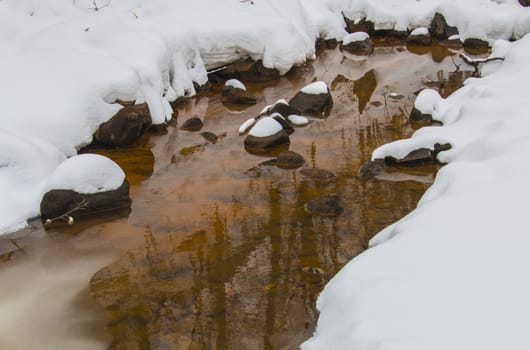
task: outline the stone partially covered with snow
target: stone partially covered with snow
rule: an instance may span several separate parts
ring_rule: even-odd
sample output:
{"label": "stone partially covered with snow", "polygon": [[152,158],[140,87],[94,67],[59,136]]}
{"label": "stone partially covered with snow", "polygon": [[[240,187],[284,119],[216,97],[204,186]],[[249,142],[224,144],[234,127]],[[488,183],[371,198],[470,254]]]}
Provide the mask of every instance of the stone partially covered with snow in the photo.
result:
{"label": "stone partially covered with snow", "polygon": [[372,53],[374,49],[373,44],[368,34],[364,32],[357,32],[346,35],[342,40],[341,49],[345,50],[351,53],[359,55],[368,55]]}
{"label": "stone partially covered with snow", "polygon": [[437,12],[434,16],[431,22],[429,30],[430,34],[434,37],[439,40],[444,40],[458,34],[458,31],[456,27],[450,26],[447,22],[445,18],[442,14]]}
{"label": "stone partially covered with snow", "polygon": [[308,124],[309,122],[309,120],[305,117],[297,115],[289,115],[287,119],[288,119],[289,122],[296,126],[304,126]]}
{"label": "stone partially covered with snow", "polygon": [[333,100],[329,89],[325,82],[318,81],[320,82],[315,82],[305,87],[299,92],[289,101],[289,105],[299,111],[299,114],[305,114],[317,117],[324,118],[328,115],[333,105]]}
{"label": "stone partially covered with snow", "polygon": [[221,99],[223,103],[243,105],[250,105],[255,104],[257,100],[255,96],[247,92],[246,88],[243,83],[238,80],[234,79],[229,79],[225,84],[222,89],[221,94]]}
{"label": "stone partially covered with snow", "polygon": [[100,125],[98,129],[94,134],[94,144],[112,147],[125,147],[130,145],[136,141],[141,135],[152,126],[151,118],[147,104],[144,103],[136,105],[132,104],[124,105],[122,109],[108,121]]}
{"label": "stone partially covered with snow", "polygon": [[50,176],[44,188],[46,192],[42,199],[40,209],[43,220],[56,218],[66,214],[73,218],[116,210],[129,207],[131,203],[129,196],[129,185],[121,168],[114,162],[106,157],[93,154],[82,154],[68,159],[61,163]]}
{"label": "stone partially covered with snow", "polygon": [[434,112],[437,105],[443,100],[438,91],[432,89],[425,89],[420,92],[416,98],[413,108],[410,115],[410,119],[414,121],[432,121]]}
{"label": "stone partially covered with snow", "polygon": [[245,134],[256,122],[256,118],[250,118],[244,122],[239,128],[238,131],[240,135],[243,134]]}
{"label": "stone partially covered with snow", "polygon": [[407,45],[429,46],[432,44],[432,40],[428,29],[424,27],[420,27],[413,30],[409,35],[406,40]]}
{"label": "stone partially covered with snow", "polygon": [[254,125],[245,139],[244,144],[246,149],[252,153],[260,153],[267,152],[273,149],[288,145],[290,142],[288,134],[277,120],[272,117],[267,116],[262,118]]}

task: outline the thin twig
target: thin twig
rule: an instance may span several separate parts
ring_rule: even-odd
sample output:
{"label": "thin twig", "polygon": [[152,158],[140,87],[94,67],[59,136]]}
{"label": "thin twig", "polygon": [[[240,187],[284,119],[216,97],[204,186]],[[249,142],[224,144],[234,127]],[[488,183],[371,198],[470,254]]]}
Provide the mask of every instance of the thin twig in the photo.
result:
{"label": "thin twig", "polygon": [[494,61],[504,61],[504,57],[492,57],[481,59],[473,59],[463,53],[458,54],[463,60],[466,63],[470,65],[475,69],[474,73],[480,74],[479,67],[480,64],[486,63]]}

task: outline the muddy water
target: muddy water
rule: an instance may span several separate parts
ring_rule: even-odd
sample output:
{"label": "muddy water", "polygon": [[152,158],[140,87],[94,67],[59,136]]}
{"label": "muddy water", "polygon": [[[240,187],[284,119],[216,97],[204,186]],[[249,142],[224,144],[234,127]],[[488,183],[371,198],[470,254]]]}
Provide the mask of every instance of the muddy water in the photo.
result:
{"label": "muddy water", "polygon": [[[258,105],[245,109],[220,103],[220,86],[215,86],[211,92],[178,108],[176,122],[165,135],[146,137],[133,148],[121,151],[92,150],[110,156],[124,168],[131,183],[132,211],[120,217],[104,218],[67,227],[49,228],[45,231],[38,226],[2,241],[0,247],[5,252],[0,271],[0,277],[6,286],[0,293],[3,321],[12,325],[0,333],[0,348],[65,348],[80,349],[105,348],[109,342],[112,349],[294,349],[312,333],[317,318],[316,299],[326,282],[348,261],[367,248],[370,238],[382,228],[410,212],[431,182],[436,168],[398,169],[385,174],[386,181],[360,179],[356,173],[375,147],[392,140],[409,136],[413,131],[407,119],[416,91],[426,86],[434,86],[448,96],[470,72],[458,72],[446,49],[436,47],[430,50],[410,52],[399,43],[379,42],[374,54],[366,60],[334,50],[324,50],[312,64],[298,68],[277,82],[248,85],[248,89],[258,97]],[[330,116],[297,130],[291,137],[290,149],[304,156],[307,168],[323,168],[336,174],[334,181],[322,182],[303,176],[299,170],[284,170],[259,164],[269,158],[246,153],[237,130],[241,123],[278,99],[292,97],[297,90],[315,79],[326,81],[331,88],[335,104]],[[316,217],[305,212],[304,205],[307,201],[329,193],[340,194],[347,208],[338,218]],[[217,144],[210,144],[197,132],[181,131],[178,126],[194,115],[203,119],[204,129],[220,136]]]}

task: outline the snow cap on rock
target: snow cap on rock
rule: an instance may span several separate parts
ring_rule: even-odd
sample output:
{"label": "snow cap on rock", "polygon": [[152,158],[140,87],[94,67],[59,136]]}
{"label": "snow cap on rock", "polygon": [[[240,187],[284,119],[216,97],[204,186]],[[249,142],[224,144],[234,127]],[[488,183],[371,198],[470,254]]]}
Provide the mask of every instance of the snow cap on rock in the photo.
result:
{"label": "snow cap on rock", "polygon": [[246,91],[246,88],[244,84],[240,81],[236,79],[230,79],[225,82],[225,86],[229,87],[238,88]]}
{"label": "snow cap on rock", "polygon": [[328,93],[328,88],[326,83],[322,81],[318,81],[308,85],[301,89],[302,93],[315,95]]}
{"label": "snow cap on rock", "polygon": [[303,126],[308,124],[309,122],[309,120],[305,117],[297,115],[289,115],[288,118],[289,122],[296,126]]}
{"label": "snow cap on rock", "polygon": [[429,35],[429,30],[427,28],[423,27],[421,27],[414,29],[410,34],[411,36],[424,35]]}
{"label": "snow cap on rock", "polygon": [[343,45],[347,45],[353,42],[363,41],[369,38],[369,34],[365,32],[353,32],[355,33],[348,34],[345,36],[344,36],[342,41],[343,43]]}
{"label": "snow cap on rock", "polygon": [[247,132],[256,122],[256,118],[251,118],[247,120],[239,127],[238,133],[239,131],[239,134],[243,134]]}
{"label": "snow cap on rock", "polygon": [[115,162],[108,158],[97,154],[83,154],[71,157],[60,164],[51,175],[46,185],[47,190],[57,189],[72,190],[84,194],[89,194],[110,191],[117,189],[122,185],[125,178],[124,172]]}
{"label": "snow cap on rock", "polygon": [[283,130],[282,125],[272,117],[264,117],[258,121],[254,127],[250,130],[249,135],[256,137],[266,137],[274,135]]}
{"label": "snow cap on rock", "polygon": [[432,115],[434,111],[435,106],[438,102],[442,100],[442,98],[436,90],[432,89],[423,89],[418,95],[413,106],[417,109],[423,114],[427,114]]}

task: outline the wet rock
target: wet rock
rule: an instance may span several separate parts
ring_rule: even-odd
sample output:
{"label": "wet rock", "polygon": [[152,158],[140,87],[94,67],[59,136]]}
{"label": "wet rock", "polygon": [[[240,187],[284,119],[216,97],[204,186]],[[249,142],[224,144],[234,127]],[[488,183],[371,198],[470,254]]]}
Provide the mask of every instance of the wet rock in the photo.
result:
{"label": "wet rock", "polygon": [[334,194],[329,194],[331,195],[326,195],[311,201],[305,204],[305,210],[310,213],[315,215],[330,216],[338,216],[344,211],[344,207],[341,199],[338,195]]}
{"label": "wet rock", "polygon": [[204,93],[209,91],[211,88],[211,84],[208,80],[206,83],[202,84],[200,84],[194,81],[193,84],[195,91],[196,95],[200,95]]}
{"label": "wet rock", "polygon": [[250,168],[245,171],[244,173],[250,177],[253,178],[259,178],[262,174],[262,169],[258,167],[255,166],[255,167]]}
{"label": "wet rock", "polygon": [[433,162],[436,160],[435,153],[431,150],[427,148],[420,148],[412,151],[407,155],[403,158],[399,159],[392,157],[386,157],[384,161],[388,164],[394,165],[409,166],[413,166],[425,164]]}
{"label": "wet rock", "polygon": [[168,133],[167,126],[169,124],[165,123],[160,123],[162,124],[153,124],[149,129],[149,133],[156,135],[164,135]]}
{"label": "wet rock", "polygon": [[191,131],[193,132],[201,130],[203,126],[203,123],[201,119],[197,117],[193,117],[185,121],[181,127],[182,130]]}
{"label": "wet rock", "polygon": [[451,144],[448,143],[444,144],[436,143],[434,146],[434,152],[436,156],[440,152],[449,150],[452,148]]}
{"label": "wet rock", "polygon": [[200,135],[207,141],[212,144],[216,144],[218,140],[218,136],[215,134],[211,132],[201,132]]}
{"label": "wet rock", "polygon": [[462,48],[463,46],[463,44],[458,35],[453,35],[447,39],[440,41],[440,46],[451,48]]}
{"label": "wet rock", "polygon": [[283,169],[295,169],[301,167],[305,163],[305,159],[299,154],[295,152],[287,150],[288,151],[283,151],[279,153],[276,159],[276,166]]}
{"label": "wet rock", "polygon": [[431,114],[424,114],[419,110],[417,108],[413,107],[411,112],[410,115],[410,120],[416,122],[425,122],[429,123],[433,121],[432,116]]}
{"label": "wet rock", "polygon": [[525,7],[526,7],[530,6],[530,0],[518,0],[521,5]]}
{"label": "wet rock", "polygon": [[271,108],[270,113],[271,114],[278,113],[285,118],[287,118],[291,115],[300,115],[301,111],[294,107],[288,104],[284,103],[278,102]]}
{"label": "wet rock", "polygon": [[407,45],[428,46],[432,45],[432,40],[428,30],[427,28],[417,28],[407,37],[406,42]]}
{"label": "wet rock", "polygon": [[258,137],[249,135],[245,138],[244,143],[245,149],[251,153],[266,153],[277,148],[280,148],[284,146],[288,146],[290,144],[290,140],[288,135],[283,129],[277,133],[270,136],[262,137]]}
{"label": "wet rock", "polygon": [[481,39],[475,38],[466,38],[463,43],[463,47],[469,49],[475,49],[479,50],[482,49],[484,50],[489,48],[489,44],[488,42]]}
{"label": "wet rock", "polygon": [[302,114],[306,114],[322,118],[327,117],[333,105],[333,100],[328,87],[322,82],[315,82],[305,87],[299,92],[289,101],[289,105],[299,110]]}
{"label": "wet rock", "polygon": [[370,55],[374,49],[373,44],[368,34],[364,32],[356,32],[347,35],[344,37],[340,48],[353,54],[360,55]]}
{"label": "wet rock", "polygon": [[125,105],[119,112],[108,121],[102,124],[94,134],[94,144],[110,147],[125,147],[130,145],[136,141],[141,135],[151,127],[152,123],[147,103],[135,105],[129,104]]}
{"label": "wet rock", "polygon": [[454,35],[458,35],[458,31],[456,27],[448,25],[443,15],[439,13],[436,13],[431,23],[429,30],[432,36],[439,40],[444,40]]}
{"label": "wet rock", "polygon": [[363,32],[365,32],[371,35],[375,33],[375,26],[373,22],[366,20],[366,18],[362,18],[359,22],[356,23],[355,21],[343,16],[344,20],[346,24],[346,29],[348,33]]}
{"label": "wet rock", "polygon": [[280,76],[279,72],[274,69],[264,67],[262,61],[253,61],[250,59],[245,60],[228,65],[224,68],[210,75],[212,78],[219,77],[224,80],[231,79],[237,79],[243,81],[261,82],[265,81],[278,80]]}
{"label": "wet rock", "polygon": [[287,134],[290,135],[295,131],[293,127],[291,125],[285,118],[280,115],[274,115],[274,113],[271,117],[275,119],[276,121],[282,125],[282,127]]}
{"label": "wet rock", "polygon": [[359,176],[366,179],[371,179],[382,173],[385,169],[386,167],[385,160],[383,159],[374,159],[376,160],[371,160],[362,165],[362,166],[359,171]]}
{"label": "wet rock", "polygon": [[129,196],[129,184],[127,180],[124,180],[123,184],[116,190],[90,194],[83,194],[72,190],[54,189],[50,190],[44,195],[40,205],[41,215],[43,220],[52,219],[62,216],[66,214],[76,220],[83,217],[103,214],[121,209],[129,208],[131,204],[131,200]]}
{"label": "wet rock", "polygon": [[275,157],[274,159],[270,159],[262,162],[258,165],[261,167],[272,167],[277,165]]}
{"label": "wet rock", "polygon": [[221,101],[224,103],[243,105],[251,105],[256,104],[257,100],[255,96],[243,89],[230,86],[224,86],[221,92]]}
{"label": "wet rock", "polygon": [[335,181],[336,177],[336,175],[332,172],[328,170],[317,168],[313,168],[309,169],[302,169],[300,172],[302,175],[318,183],[323,183],[321,184],[329,183]]}

